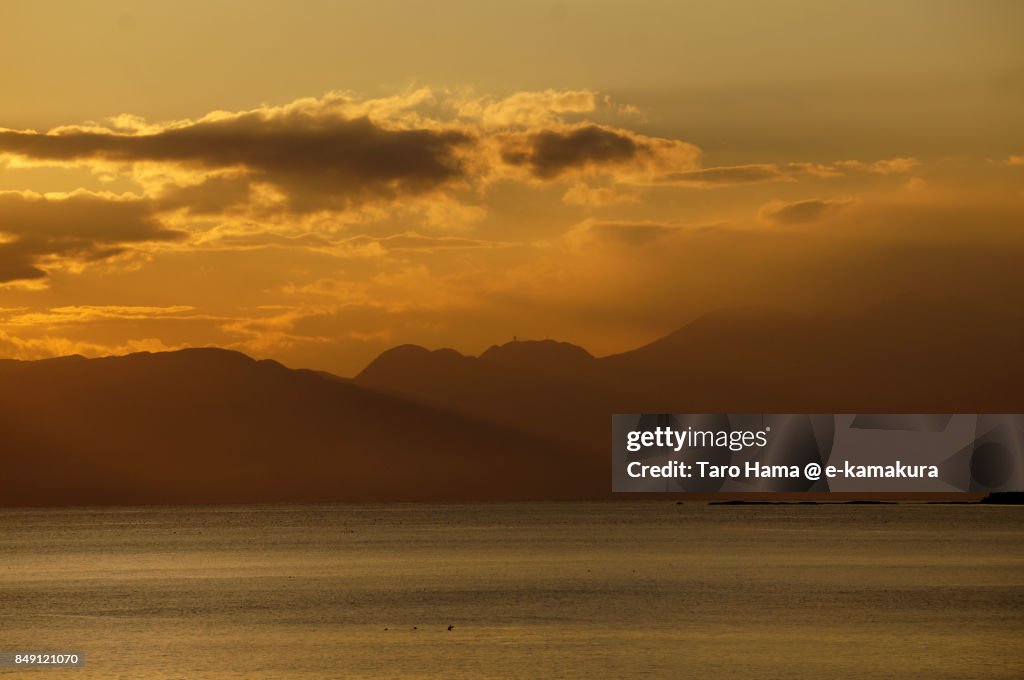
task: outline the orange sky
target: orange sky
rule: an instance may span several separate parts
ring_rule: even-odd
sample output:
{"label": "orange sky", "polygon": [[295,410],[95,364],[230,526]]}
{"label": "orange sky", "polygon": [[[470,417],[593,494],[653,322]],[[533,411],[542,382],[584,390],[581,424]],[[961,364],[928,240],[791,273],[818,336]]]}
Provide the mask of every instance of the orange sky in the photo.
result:
{"label": "orange sky", "polygon": [[469,2],[336,3],[6,3],[0,7],[4,71],[0,76],[0,356],[32,358],[79,352],[90,356],[211,344],[350,375],[387,346],[409,342],[475,353],[512,337],[572,340],[600,355],[642,344],[713,308],[759,303],[836,314],[902,292],[927,291],[1020,311],[1024,298],[1024,49],[1018,35],[1024,11],[1014,2],[874,2],[850,3],[790,2],[487,3]]}

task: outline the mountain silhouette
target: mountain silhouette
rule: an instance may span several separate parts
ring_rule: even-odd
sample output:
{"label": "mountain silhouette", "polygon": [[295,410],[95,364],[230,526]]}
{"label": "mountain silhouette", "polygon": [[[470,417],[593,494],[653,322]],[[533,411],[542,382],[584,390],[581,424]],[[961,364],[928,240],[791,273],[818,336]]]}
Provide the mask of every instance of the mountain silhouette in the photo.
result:
{"label": "mountain silhouette", "polygon": [[524,367],[550,374],[563,374],[586,368],[594,358],[591,354],[581,347],[569,343],[550,340],[516,341],[502,345],[493,345],[480,356],[481,361],[502,363],[522,368]]}
{"label": "mountain silhouette", "polygon": [[0,429],[4,433],[0,504],[9,505],[307,501],[465,500],[605,497],[609,496],[610,416],[614,413],[716,412],[999,413],[1024,411],[1024,320],[1017,311],[1002,312],[959,301],[905,295],[868,308],[804,315],[761,306],[711,312],[642,347],[597,359],[579,346],[550,340],[514,342],[493,346],[478,357],[406,344],[384,352],[352,379],[292,368],[227,350],[203,349],[91,359],[76,356],[36,361],[0,360]]}
{"label": "mountain silhouette", "polygon": [[[385,352],[353,379],[358,384],[421,401],[596,452],[608,449],[610,414],[640,412],[1018,412],[1024,409],[1024,355],[1024,319],[965,302],[907,294],[864,309],[805,315],[765,306],[718,310],[700,317],[669,334],[635,350],[598,358],[563,342],[515,342],[490,349],[478,358],[464,356],[452,350],[430,351],[409,346]],[[501,363],[487,359],[502,355]]]}
{"label": "mountain silhouette", "polygon": [[456,414],[304,370],[291,370],[273,361],[257,361],[237,352],[215,349],[192,349],[175,352],[92,359],[76,357],[30,362],[5,362],[0,369],[0,427],[4,434],[0,496],[4,505],[33,505],[374,500],[458,500],[595,497],[607,489],[607,473],[568,448]]}
{"label": "mountain silhouette", "polygon": [[604,454],[607,447],[597,443],[607,439],[610,408],[617,403],[615,397],[626,390],[611,390],[598,369],[599,361],[580,347],[552,341],[517,341],[500,346],[492,346],[479,357],[466,356],[450,349],[431,351],[407,344],[384,352],[353,379],[356,384],[430,404],[519,431],[531,433],[562,445],[589,450],[596,456]]}
{"label": "mountain silhouette", "polygon": [[827,314],[805,315],[763,308],[724,310],[705,315],[675,332],[641,348],[603,359],[610,380],[640,385],[665,410],[708,412],[728,411],[791,412],[1017,412],[1024,404],[1019,386],[1024,375],[1024,320],[1018,314],[1004,314],[965,302],[907,294],[864,309]]}

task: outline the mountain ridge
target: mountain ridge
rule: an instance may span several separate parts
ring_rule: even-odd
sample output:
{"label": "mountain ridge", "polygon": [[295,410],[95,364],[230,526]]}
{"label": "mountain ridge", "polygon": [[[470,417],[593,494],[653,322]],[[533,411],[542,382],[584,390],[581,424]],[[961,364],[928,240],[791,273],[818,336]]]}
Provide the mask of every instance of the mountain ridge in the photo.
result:
{"label": "mountain ridge", "polygon": [[95,505],[99,504],[314,501],[464,500],[597,497],[602,493],[605,481],[579,452],[442,409],[366,389],[348,381],[331,381],[313,371],[290,369],[273,360],[258,361],[240,353],[207,347],[175,352],[134,354],[64,363],[29,362],[19,370],[0,372],[0,426],[7,435],[2,455],[7,474],[0,479],[0,502],[4,505]]}
{"label": "mountain ridge", "polygon": [[1023,324],[1010,314],[1000,317],[968,307],[944,318],[915,301],[910,315],[907,299],[886,306],[827,318],[754,307],[705,315],[644,346],[600,358],[575,345],[551,340],[517,340],[469,357],[453,349],[401,345],[384,352],[351,378],[254,359],[232,349],[200,348],[89,359],[75,355],[36,361],[0,360],[0,428],[8,435],[1,454],[9,475],[0,479],[0,505],[162,502],[242,502],[346,500],[447,500],[608,497],[608,429],[612,413],[717,412],[1024,412]]}

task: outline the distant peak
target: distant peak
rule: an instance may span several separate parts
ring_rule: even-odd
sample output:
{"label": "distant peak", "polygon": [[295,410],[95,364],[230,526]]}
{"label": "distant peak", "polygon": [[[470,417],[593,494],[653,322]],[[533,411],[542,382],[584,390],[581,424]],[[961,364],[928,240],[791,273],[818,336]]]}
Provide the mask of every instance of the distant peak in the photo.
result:
{"label": "distant peak", "polygon": [[738,326],[745,327],[755,327],[765,324],[774,324],[780,321],[793,322],[800,316],[787,308],[764,305],[748,305],[732,307],[720,308],[706,312],[690,321],[671,333],[650,343],[655,344],[688,338],[694,333]]}
{"label": "distant peak", "polygon": [[44,362],[49,363],[62,363],[86,361],[86,357],[80,354],[70,354],[72,355],[67,355],[43,359],[37,360],[37,364]]}
{"label": "distant peak", "polygon": [[145,351],[132,353],[118,357],[104,357],[104,359],[117,359],[170,361],[183,360],[187,361],[255,363],[254,359],[243,353],[236,350],[227,349],[216,347],[192,347],[177,350],[154,352]]}
{"label": "distant peak", "polygon": [[442,348],[435,350],[430,350],[419,345],[411,344],[402,344],[385,351],[380,354],[375,361],[383,359],[393,360],[403,358],[420,358],[429,356],[459,358],[463,358],[465,356],[451,348]]}
{"label": "distant peak", "polygon": [[403,344],[387,350],[379,355],[372,361],[356,376],[357,380],[372,380],[392,375],[401,375],[405,373],[424,369],[429,370],[437,370],[447,368],[470,359],[452,348],[443,348],[435,350],[430,350],[421,346],[412,344]]}
{"label": "distant peak", "polygon": [[552,364],[557,366],[569,362],[579,363],[592,360],[593,356],[583,348],[569,343],[547,339],[543,340],[517,340],[501,345],[493,345],[480,356],[481,360],[534,365],[543,365]]}

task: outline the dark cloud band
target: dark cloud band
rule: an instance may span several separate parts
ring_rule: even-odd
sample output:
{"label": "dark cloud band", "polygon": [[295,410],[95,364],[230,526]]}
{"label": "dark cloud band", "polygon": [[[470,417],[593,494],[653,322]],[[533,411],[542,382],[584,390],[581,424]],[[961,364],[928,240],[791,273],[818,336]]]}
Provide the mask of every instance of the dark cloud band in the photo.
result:
{"label": "dark cloud band", "polygon": [[502,157],[507,164],[527,166],[535,177],[542,179],[552,179],[571,169],[578,169],[591,165],[612,165],[633,160],[647,148],[627,134],[593,125],[588,125],[566,132],[544,131],[531,135],[527,149],[506,150]]}
{"label": "dark cloud band", "polygon": [[39,265],[49,258],[68,258],[86,262],[105,260],[124,252],[126,244],[178,239],[182,234],[164,227],[155,217],[152,203],[144,199],[122,199],[80,192],[61,199],[7,192],[0,194],[0,230],[9,240],[0,244],[0,283],[43,278],[46,272]]}
{"label": "dark cloud band", "polygon": [[299,111],[271,117],[255,111],[221,120],[196,122],[150,134],[116,134],[112,132],[68,131],[57,134],[11,131],[0,132],[0,151],[50,161],[101,160],[117,162],[165,162],[207,169],[244,168],[255,179],[271,183],[287,195],[291,207],[298,211],[344,206],[372,196],[395,197],[404,193],[420,193],[466,175],[456,150],[473,142],[472,136],[457,130],[386,129],[364,117],[348,119]]}

